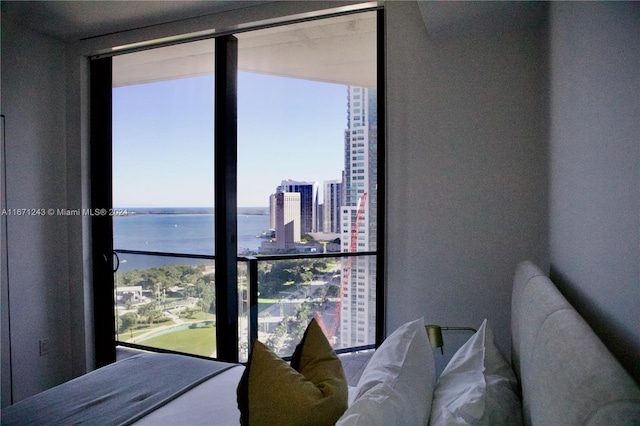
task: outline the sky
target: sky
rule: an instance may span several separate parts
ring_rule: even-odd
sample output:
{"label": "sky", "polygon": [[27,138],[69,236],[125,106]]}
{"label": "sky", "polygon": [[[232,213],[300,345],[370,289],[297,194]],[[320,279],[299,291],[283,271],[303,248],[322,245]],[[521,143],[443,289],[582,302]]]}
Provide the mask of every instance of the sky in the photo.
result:
{"label": "sky", "polygon": [[[214,204],[214,171],[213,76],[209,75],[113,88],[113,207],[208,207]],[[327,83],[240,72],[238,79],[238,207],[267,207],[269,196],[283,180],[316,181],[322,186],[322,181],[340,179],[344,164],[344,131],[347,126],[347,86]]]}

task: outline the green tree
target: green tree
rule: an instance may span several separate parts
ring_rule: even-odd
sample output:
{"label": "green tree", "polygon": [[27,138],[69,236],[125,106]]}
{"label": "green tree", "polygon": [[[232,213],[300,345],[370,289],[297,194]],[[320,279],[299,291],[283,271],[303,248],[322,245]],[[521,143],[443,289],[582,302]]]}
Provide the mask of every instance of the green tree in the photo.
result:
{"label": "green tree", "polygon": [[149,312],[147,318],[150,325],[155,321],[155,322],[159,322],[160,319],[162,319],[162,312],[161,314],[160,310],[157,309]]}
{"label": "green tree", "polygon": [[139,270],[132,270],[118,275],[118,286],[125,287],[129,287],[141,285],[141,283],[145,280],[143,276],[143,272]]}
{"label": "green tree", "polygon": [[141,306],[138,309],[138,315],[145,318],[148,324],[152,324],[154,320],[157,320],[161,315],[161,313],[157,306],[155,302],[151,302]]}
{"label": "green tree", "polygon": [[137,314],[132,312],[128,312],[118,317],[119,321],[118,328],[119,333],[123,333],[128,330],[132,328],[136,325],[137,321]]}
{"label": "green tree", "polygon": [[310,259],[293,259],[284,261],[277,261],[271,264],[259,267],[258,274],[258,290],[260,294],[267,297],[275,295],[282,291],[290,290],[291,285],[301,285],[310,282],[316,274],[323,272],[317,267],[327,265]]}

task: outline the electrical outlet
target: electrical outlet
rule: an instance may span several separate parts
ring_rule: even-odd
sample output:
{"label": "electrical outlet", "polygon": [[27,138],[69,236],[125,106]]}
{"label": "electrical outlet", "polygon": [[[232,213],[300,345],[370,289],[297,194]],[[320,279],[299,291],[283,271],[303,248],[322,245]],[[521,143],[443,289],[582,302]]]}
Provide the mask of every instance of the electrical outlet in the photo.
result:
{"label": "electrical outlet", "polygon": [[48,354],[50,350],[49,344],[49,340],[48,338],[44,338],[39,341],[39,348],[40,356],[43,356]]}

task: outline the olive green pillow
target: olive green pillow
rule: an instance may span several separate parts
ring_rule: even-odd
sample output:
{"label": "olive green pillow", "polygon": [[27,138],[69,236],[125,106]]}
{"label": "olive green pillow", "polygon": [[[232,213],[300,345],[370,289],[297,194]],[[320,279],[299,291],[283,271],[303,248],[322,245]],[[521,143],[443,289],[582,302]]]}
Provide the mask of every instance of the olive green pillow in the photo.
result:
{"label": "olive green pillow", "polygon": [[260,341],[255,342],[244,373],[237,388],[237,397],[242,425],[334,425],[347,408],[348,391],[347,384],[342,365],[315,319],[309,325],[300,343],[296,348],[290,366]]}

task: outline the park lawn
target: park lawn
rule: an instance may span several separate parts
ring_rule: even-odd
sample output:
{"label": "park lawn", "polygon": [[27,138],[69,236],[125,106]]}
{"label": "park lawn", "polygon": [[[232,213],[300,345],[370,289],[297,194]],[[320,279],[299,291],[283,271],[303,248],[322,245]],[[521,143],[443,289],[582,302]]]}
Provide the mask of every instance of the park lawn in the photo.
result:
{"label": "park lawn", "polygon": [[137,337],[138,336],[150,331],[152,328],[156,328],[158,326],[154,325],[153,327],[147,327],[136,329],[132,332],[128,330],[119,334],[121,340],[124,340]]}
{"label": "park lawn", "polygon": [[210,357],[216,349],[216,331],[215,327],[200,327],[198,328],[192,328],[166,333],[159,336],[150,338],[138,343],[148,346],[182,352]]}
{"label": "park lawn", "polygon": [[272,304],[277,303],[282,299],[278,298],[258,298],[258,303],[260,304],[264,303],[265,304]]}
{"label": "park lawn", "polygon": [[158,328],[172,324],[172,322],[166,321],[156,322],[152,324],[145,324],[141,323],[137,324],[132,333],[131,328],[123,332],[118,332],[119,340],[125,341],[128,339],[135,338],[143,334]]}

